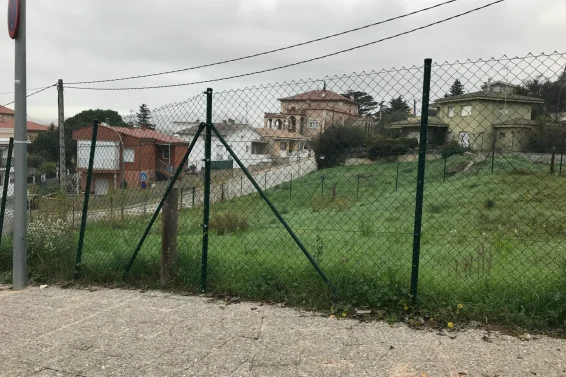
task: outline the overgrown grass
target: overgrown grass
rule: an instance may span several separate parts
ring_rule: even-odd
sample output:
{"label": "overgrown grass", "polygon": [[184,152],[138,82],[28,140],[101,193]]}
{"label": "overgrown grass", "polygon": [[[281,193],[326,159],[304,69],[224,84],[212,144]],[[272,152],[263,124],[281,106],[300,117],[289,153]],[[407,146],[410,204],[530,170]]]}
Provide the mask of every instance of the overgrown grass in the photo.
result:
{"label": "overgrown grass", "polygon": [[[246,231],[210,232],[207,289],[253,299],[276,300],[309,307],[328,308],[333,304],[345,308],[366,306],[388,310],[393,315],[410,303],[409,290],[411,272],[417,164],[413,163],[382,163],[373,165],[351,166],[318,171],[293,181],[292,194],[286,184],[269,190],[268,195],[277,208],[284,209],[285,219],[337,289],[337,300],[333,300],[329,290],[313,267],[264,202],[255,194],[211,205],[212,218],[230,215],[229,224],[238,224],[237,219],[246,219]],[[533,327],[559,326],[566,320],[566,224],[565,177],[548,175],[548,166],[534,164],[518,157],[496,158],[492,167],[491,161],[477,162],[465,173],[455,173],[444,178],[444,161],[428,161],[425,186],[419,290],[420,309],[438,318],[454,319],[457,304],[464,306],[456,311],[458,319],[469,319]],[[146,219],[134,218],[118,224],[100,222],[88,224],[81,277],[85,282],[103,284],[120,282],[124,269],[146,226]],[[199,290],[202,246],[202,208],[182,210],[179,215],[178,258],[172,286],[175,290]],[[140,252],[126,281],[128,285],[158,287],[160,265],[161,233],[159,218]],[[447,168],[469,163],[468,156],[453,156],[448,161]],[[72,279],[68,272],[61,271],[49,278],[56,281]],[[0,252],[0,271],[5,271],[6,250],[3,246]]]}

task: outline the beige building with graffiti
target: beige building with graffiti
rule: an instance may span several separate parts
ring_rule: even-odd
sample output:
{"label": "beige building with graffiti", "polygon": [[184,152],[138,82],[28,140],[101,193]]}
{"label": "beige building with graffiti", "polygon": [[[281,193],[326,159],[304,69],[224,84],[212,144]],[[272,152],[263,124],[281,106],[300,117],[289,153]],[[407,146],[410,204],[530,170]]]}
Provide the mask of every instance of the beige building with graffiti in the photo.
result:
{"label": "beige building with graffiti", "polygon": [[511,146],[515,150],[523,144],[529,129],[534,125],[531,121],[533,106],[543,104],[543,99],[535,97],[524,96],[515,94],[515,86],[504,82],[485,83],[479,91],[439,99],[435,101],[438,111],[437,115],[443,123],[448,124],[447,140],[457,140],[463,146],[476,150],[491,150],[495,144],[496,148],[508,150]]}

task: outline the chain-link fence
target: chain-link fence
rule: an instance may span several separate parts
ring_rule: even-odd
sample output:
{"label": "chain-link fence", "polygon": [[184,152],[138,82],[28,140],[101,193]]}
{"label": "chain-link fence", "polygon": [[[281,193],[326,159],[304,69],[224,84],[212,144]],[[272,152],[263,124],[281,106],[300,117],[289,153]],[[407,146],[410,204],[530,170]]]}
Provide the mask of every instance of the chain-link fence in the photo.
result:
{"label": "chain-link fence", "polygon": [[[334,305],[385,309],[392,313],[407,310],[417,302],[434,317],[484,319],[530,325],[556,324],[566,319],[566,241],[566,223],[563,172],[566,132],[566,55],[556,53],[533,56],[432,64],[430,83],[423,67],[393,69],[218,92],[210,90],[186,101],[168,105],[134,118],[124,117],[119,124],[89,122],[68,131],[66,150],[69,173],[65,189],[43,182],[30,183],[28,250],[31,276],[39,281],[76,279],[91,283],[126,283],[196,291],[200,289],[255,299],[283,301],[306,306]],[[2,271],[9,271],[7,246],[3,245]],[[41,145],[30,147],[30,160],[40,157]]]}

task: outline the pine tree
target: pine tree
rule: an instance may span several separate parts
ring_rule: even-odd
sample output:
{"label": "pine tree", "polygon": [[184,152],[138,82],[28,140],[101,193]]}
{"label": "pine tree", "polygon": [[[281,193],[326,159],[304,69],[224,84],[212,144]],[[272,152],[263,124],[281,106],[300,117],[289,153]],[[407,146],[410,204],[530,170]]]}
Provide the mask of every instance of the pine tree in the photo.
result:
{"label": "pine tree", "polygon": [[461,95],[465,93],[465,89],[463,85],[459,79],[456,79],[452,85],[450,89],[450,92],[448,96],[454,96]]}
{"label": "pine tree", "polygon": [[155,127],[150,123],[152,116],[151,117],[151,112],[149,108],[146,104],[142,104],[139,108],[139,112],[136,115],[137,119],[136,123],[138,127],[144,126],[148,126],[149,128],[154,129]]}
{"label": "pine tree", "polygon": [[360,115],[372,115],[374,111],[378,106],[378,104],[371,95],[365,92],[361,91],[355,91],[349,90],[345,93],[341,95],[348,98],[353,100],[358,103],[359,107],[358,111]]}

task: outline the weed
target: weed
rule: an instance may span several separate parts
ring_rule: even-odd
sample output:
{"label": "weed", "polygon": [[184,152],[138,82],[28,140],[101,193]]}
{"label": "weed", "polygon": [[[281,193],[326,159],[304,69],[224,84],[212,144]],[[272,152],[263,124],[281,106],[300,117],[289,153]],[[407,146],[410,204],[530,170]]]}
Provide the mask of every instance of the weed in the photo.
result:
{"label": "weed", "polygon": [[215,216],[211,219],[209,225],[211,230],[216,231],[216,234],[221,235],[238,232],[244,232],[248,230],[248,220],[246,216],[239,215],[232,213],[224,213]]}
{"label": "weed", "polygon": [[374,226],[372,222],[369,218],[363,218],[365,219],[360,219],[358,223],[359,225],[359,230],[362,236],[365,237],[369,237],[373,235],[374,233]]}
{"label": "weed", "polygon": [[63,220],[59,219],[55,221],[47,221],[41,218],[39,218],[29,224],[27,241],[28,249],[28,260],[30,267],[30,271],[38,280],[43,281],[55,277],[62,280],[69,279],[73,268],[75,244],[73,234],[68,223]]}
{"label": "weed", "polygon": [[337,197],[333,198],[329,197],[319,197],[314,199],[311,203],[311,207],[314,212],[327,211],[344,211],[350,209],[355,203],[354,199],[346,197]]}
{"label": "weed", "polygon": [[325,244],[321,236],[320,235],[316,235],[315,242],[315,248],[313,253],[313,257],[319,262],[320,262],[323,256]]}
{"label": "weed", "polygon": [[443,212],[447,207],[448,209],[447,205],[443,204],[432,204],[429,208],[429,212],[432,214],[439,214]]}

